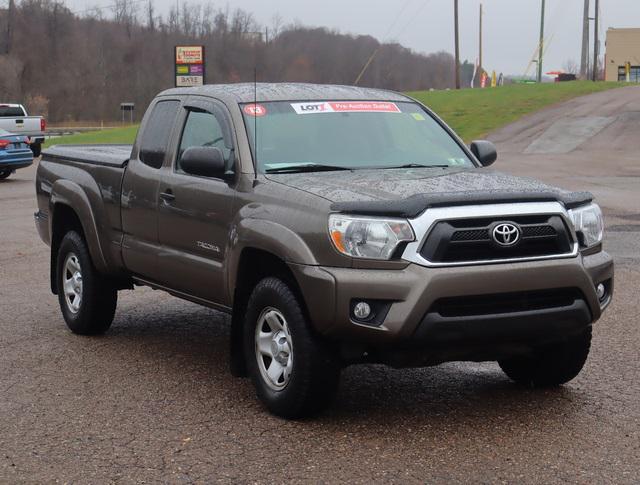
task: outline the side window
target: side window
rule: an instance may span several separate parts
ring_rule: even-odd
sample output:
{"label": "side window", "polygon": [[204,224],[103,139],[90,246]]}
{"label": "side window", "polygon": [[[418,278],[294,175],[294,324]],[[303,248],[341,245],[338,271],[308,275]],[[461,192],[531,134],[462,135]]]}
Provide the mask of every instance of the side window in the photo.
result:
{"label": "side window", "polygon": [[187,148],[194,147],[216,147],[220,149],[227,164],[231,163],[231,149],[226,146],[225,142],[223,129],[217,117],[213,114],[208,112],[191,110],[188,113],[184,127],[177,156],[176,169],[181,172],[180,162],[182,155]]}
{"label": "side window", "polygon": [[159,101],[154,107],[145,126],[140,143],[140,160],[147,165],[156,168],[161,168],[170,140],[170,134],[180,106],[180,102],[176,100]]}

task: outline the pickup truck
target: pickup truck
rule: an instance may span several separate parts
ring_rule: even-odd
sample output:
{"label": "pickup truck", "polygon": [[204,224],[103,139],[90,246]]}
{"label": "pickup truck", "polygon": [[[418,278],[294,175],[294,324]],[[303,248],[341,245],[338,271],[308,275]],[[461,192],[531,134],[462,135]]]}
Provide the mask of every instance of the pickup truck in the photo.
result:
{"label": "pickup truck", "polygon": [[489,141],[475,141],[468,148],[443,121],[418,101],[394,92],[343,86],[259,83],[170,89],[159,94],[147,109],[133,146],[86,145],[52,147],[45,150],[36,177],[38,212],[34,215],[40,236],[51,248],[50,282],[68,327],[77,334],[105,333],[114,318],[118,292],[141,284],[231,314],[230,358],[233,375],[251,376],[258,397],[273,414],[289,418],[311,415],[326,407],[335,393],[341,369],[350,364],[380,363],[398,367],[431,366],[450,361],[496,361],[511,380],[529,386],[558,386],[571,380],[581,371],[590,350],[592,327],[613,298],[613,260],[603,249],[603,217],[589,192],[570,192],[489,169],[498,154]]}
{"label": "pickup truck", "polygon": [[16,135],[23,135],[29,137],[29,143],[34,156],[36,157],[40,156],[42,145],[45,139],[46,121],[42,116],[28,116],[27,112],[23,105],[17,104],[4,104],[0,103],[0,129],[10,132]]}

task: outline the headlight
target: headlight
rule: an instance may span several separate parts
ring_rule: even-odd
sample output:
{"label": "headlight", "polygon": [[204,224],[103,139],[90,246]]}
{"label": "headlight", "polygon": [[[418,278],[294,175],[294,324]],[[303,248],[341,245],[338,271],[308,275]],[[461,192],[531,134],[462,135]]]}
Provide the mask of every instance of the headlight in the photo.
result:
{"label": "headlight", "polygon": [[337,250],[345,255],[360,258],[389,260],[400,243],[414,240],[413,230],[408,222],[402,219],[370,218],[337,214],[330,214],[329,219],[329,233],[332,241]]}
{"label": "headlight", "polygon": [[589,248],[601,242],[603,238],[604,226],[603,216],[600,208],[597,204],[593,203],[589,205],[568,211],[580,240],[582,247]]}

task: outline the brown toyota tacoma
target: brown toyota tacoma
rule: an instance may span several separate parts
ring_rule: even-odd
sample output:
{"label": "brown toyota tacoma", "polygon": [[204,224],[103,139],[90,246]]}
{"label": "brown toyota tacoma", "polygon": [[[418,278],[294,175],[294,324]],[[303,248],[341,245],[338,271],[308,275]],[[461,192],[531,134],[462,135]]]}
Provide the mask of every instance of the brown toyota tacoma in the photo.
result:
{"label": "brown toyota tacoma", "polygon": [[351,87],[298,84],[237,84],[174,89],[161,92],[148,107],[134,145],[55,146],[45,151],[37,172],[36,188],[39,209],[35,216],[40,236],[51,248],[51,285],[71,332],[91,335],[106,332],[114,317],[118,292],[142,284],[231,314],[231,368],[236,375],[250,375],[262,402],[276,415],[299,418],[325,408],[336,391],[340,370],[350,364],[372,362],[400,367],[436,365],[448,361],[497,361],[509,378],[526,385],[555,386],[573,379],[582,369],[590,348],[592,328],[613,297],[613,263],[602,247],[603,223],[601,212],[589,193],[569,192],[488,169],[498,156],[491,142],[475,141],[468,148],[437,116],[417,101],[395,92]]}

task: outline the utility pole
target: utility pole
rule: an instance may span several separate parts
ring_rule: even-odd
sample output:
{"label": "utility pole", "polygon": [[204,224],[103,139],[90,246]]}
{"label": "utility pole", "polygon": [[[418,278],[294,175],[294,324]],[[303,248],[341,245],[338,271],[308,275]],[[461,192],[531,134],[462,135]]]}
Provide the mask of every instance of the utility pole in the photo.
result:
{"label": "utility pole", "polygon": [[478,60],[480,69],[483,65],[483,6],[480,2],[479,13],[479,56]]}
{"label": "utility pole", "polygon": [[459,34],[458,11],[458,0],[454,0],[454,12],[455,34],[455,88],[460,90],[460,69],[459,46]]}
{"label": "utility pole", "polygon": [[581,61],[580,72],[582,79],[588,79],[589,75],[588,69],[589,61],[588,59],[589,55],[589,12],[590,0],[584,0],[583,24],[582,41]]}
{"label": "utility pole", "polygon": [[544,45],[544,34],[545,12],[545,0],[542,0],[541,5],[541,13],[540,36],[539,42],[538,63],[537,82],[540,83],[542,82],[542,68]]}
{"label": "utility pole", "polygon": [[598,80],[599,40],[599,0],[595,0],[594,30],[594,49],[593,72],[593,82]]}

